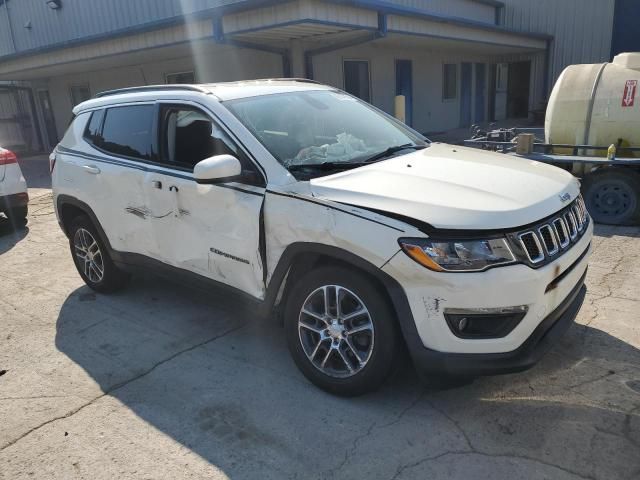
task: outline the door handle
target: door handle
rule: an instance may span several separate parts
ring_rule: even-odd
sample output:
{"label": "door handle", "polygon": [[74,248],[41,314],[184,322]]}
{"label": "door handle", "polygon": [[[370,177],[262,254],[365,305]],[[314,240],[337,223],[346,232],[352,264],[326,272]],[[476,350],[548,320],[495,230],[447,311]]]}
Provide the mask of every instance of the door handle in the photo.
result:
{"label": "door handle", "polygon": [[81,167],[88,173],[94,174],[98,174],[102,171],[99,168],[94,165],[85,165]]}
{"label": "door handle", "polygon": [[158,189],[162,189],[162,182],[157,180],[155,180],[151,182],[154,188]]}

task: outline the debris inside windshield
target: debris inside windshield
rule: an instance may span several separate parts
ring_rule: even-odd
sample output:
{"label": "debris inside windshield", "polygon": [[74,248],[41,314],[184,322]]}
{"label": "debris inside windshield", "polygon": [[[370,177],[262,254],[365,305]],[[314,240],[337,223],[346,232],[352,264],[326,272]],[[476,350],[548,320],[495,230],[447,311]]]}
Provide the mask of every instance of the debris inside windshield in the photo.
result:
{"label": "debris inside windshield", "polygon": [[337,142],[332,144],[326,144],[319,146],[312,146],[304,148],[292,159],[287,162],[287,166],[293,165],[314,164],[326,162],[348,162],[353,159],[362,156],[371,151],[371,148],[367,148],[365,142],[351,134],[344,132],[336,135]]}

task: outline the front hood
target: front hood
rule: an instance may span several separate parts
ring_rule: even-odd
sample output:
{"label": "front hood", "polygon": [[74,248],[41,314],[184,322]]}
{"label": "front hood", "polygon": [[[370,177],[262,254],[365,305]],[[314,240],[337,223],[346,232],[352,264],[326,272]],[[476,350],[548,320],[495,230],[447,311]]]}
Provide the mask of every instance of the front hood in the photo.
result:
{"label": "front hood", "polygon": [[468,148],[436,143],[425,149],[352,170],[311,180],[310,185],[313,196],[370,209],[397,214],[419,220],[441,229],[509,229],[535,222],[558,211],[568,204],[569,200],[560,197],[568,192],[571,201],[579,195],[579,182],[568,172],[549,165],[508,155]]}

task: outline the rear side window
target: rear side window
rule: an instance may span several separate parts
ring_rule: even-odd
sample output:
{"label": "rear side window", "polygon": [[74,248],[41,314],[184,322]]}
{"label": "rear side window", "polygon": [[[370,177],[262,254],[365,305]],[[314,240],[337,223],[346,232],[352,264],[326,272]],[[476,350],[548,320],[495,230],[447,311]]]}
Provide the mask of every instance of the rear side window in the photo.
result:
{"label": "rear side window", "polygon": [[98,145],[101,139],[101,133],[102,123],[104,116],[104,110],[99,110],[92,112],[83,137],[91,143]]}
{"label": "rear side window", "polygon": [[[152,132],[155,108],[153,105],[140,105],[138,106],[127,106],[110,108],[105,111],[101,134],[97,137],[99,141],[93,141],[96,146],[112,154],[147,160],[152,160],[154,156],[154,141]],[[90,131],[93,116],[88,129]]]}

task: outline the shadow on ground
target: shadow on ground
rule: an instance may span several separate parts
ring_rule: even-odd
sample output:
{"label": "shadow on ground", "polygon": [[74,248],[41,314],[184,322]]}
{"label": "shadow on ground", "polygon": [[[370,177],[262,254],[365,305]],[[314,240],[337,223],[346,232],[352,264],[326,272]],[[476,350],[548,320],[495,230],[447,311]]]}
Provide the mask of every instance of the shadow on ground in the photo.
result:
{"label": "shadow on ground", "polygon": [[135,277],[128,291],[105,298],[82,287],[69,296],[62,307],[57,322],[56,347],[79,365],[99,384],[103,392],[117,399],[137,416],[235,478],[280,478],[298,476],[302,478],[436,478],[470,478],[469,472],[476,472],[474,478],[630,478],[640,470],[640,424],[632,408],[615,399],[622,380],[608,363],[640,364],[639,350],[597,329],[575,325],[562,342],[540,365],[527,373],[476,380],[472,385],[435,393],[424,389],[410,370],[393,378],[381,391],[355,399],[336,398],[314,388],[297,371],[286,350],[282,327],[270,320],[258,320],[251,308],[230,297],[188,289],[159,279]]}
{"label": "shadow on ground", "polygon": [[610,238],[614,236],[624,236],[629,237],[636,238],[640,237],[640,226],[616,226],[599,224],[595,224],[594,229],[594,235],[599,236]]}
{"label": "shadow on ground", "polygon": [[25,238],[29,232],[29,228],[23,225],[13,225],[10,220],[1,214],[0,215],[0,255],[1,255],[12,249],[15,245]]}

